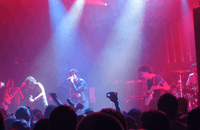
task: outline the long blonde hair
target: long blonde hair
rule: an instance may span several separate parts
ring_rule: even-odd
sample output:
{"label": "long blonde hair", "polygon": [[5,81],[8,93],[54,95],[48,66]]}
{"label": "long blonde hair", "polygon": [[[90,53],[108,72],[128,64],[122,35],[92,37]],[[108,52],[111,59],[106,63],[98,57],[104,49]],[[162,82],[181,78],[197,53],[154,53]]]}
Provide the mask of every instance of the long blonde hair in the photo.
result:
{"label": "long blonde hair", "polygon": [[37,83],[35,78],[31,76],[28,76],[25,80],[27,83],[32,82],[35,84]]}

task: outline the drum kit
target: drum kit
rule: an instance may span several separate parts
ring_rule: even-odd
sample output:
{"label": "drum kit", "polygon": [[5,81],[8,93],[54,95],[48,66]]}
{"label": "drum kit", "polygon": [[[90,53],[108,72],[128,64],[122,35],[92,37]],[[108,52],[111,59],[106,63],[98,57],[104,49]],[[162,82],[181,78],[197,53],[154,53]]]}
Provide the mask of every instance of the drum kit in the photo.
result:
{"label": "drum kit", "polygon": [[183,85],[183,74],[191,72],[190,70],[176,70],[171,72],[176,73],[178,73],[178,83],[174,86],[175,87],[171,86],[171,93],[178,98],[186,98],[188,101],[188,108],[191,109],[192,109],[198,106],[197,100],[198,98],[198,84],[194,84],[189,86]]}

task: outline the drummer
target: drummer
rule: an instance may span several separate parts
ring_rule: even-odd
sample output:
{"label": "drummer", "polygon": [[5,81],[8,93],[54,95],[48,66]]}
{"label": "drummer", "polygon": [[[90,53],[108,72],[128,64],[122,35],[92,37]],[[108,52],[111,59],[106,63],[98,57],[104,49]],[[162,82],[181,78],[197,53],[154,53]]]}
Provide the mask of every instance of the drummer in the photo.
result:
{"label": "drummer", "polygon": [[198,83],[197,68],[197,64],[195,63],[194,62],[191,66],[193,73],[189,74],[188,79],[186,85],[187,89],[190,90],[188,94],[189,102],[189,107],[195,107],[197,106],[198,90]]}
{"label": "drummer", "polygon": [[195,91],[193,92],[197,92],[198,88],[198,83],[197,68],[197,64],[195,63],[193,63],[191,67],[193,72],[194,73],[189,74],[189,75],[186,85],[188,89],[193,90]]}

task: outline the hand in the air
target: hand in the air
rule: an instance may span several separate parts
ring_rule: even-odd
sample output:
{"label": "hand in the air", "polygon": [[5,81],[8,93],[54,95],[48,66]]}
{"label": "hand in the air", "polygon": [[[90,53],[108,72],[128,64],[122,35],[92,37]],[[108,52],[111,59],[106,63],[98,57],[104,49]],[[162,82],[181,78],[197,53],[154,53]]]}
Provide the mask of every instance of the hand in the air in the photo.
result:
{"label": "hand in the air", "polygon": [[114,93],[116,92],[111,92],[110,91],[111,95],[109,99],[113,102],[115,103],[118,102],[118,98],[117,94]]}
{"label": "hand in the air", "polygon": [[31,94],[29,100],[32,104],[34,101],[36,100],[34,100],[32,95]]}

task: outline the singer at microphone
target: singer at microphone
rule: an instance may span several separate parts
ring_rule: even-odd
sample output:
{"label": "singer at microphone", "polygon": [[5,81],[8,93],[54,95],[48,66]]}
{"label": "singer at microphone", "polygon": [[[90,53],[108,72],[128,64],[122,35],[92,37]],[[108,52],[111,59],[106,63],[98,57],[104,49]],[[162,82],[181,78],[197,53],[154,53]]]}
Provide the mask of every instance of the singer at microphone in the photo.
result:
{"label": "singer at microphone", "polygon": [[79,114],[83,113],[85,109],[89,108],[89,91],[86,81],[81,78],[77,77],[80,75],[78,75],[78,71],[75,69],[71,69],[69,73],[70,77],[65,80],[68,81],[69,81],[70,92],[70,96],[69,98],[72,102],[76,104],[80,103],[84,105],[83,109],[77,111],[77,114]]}

